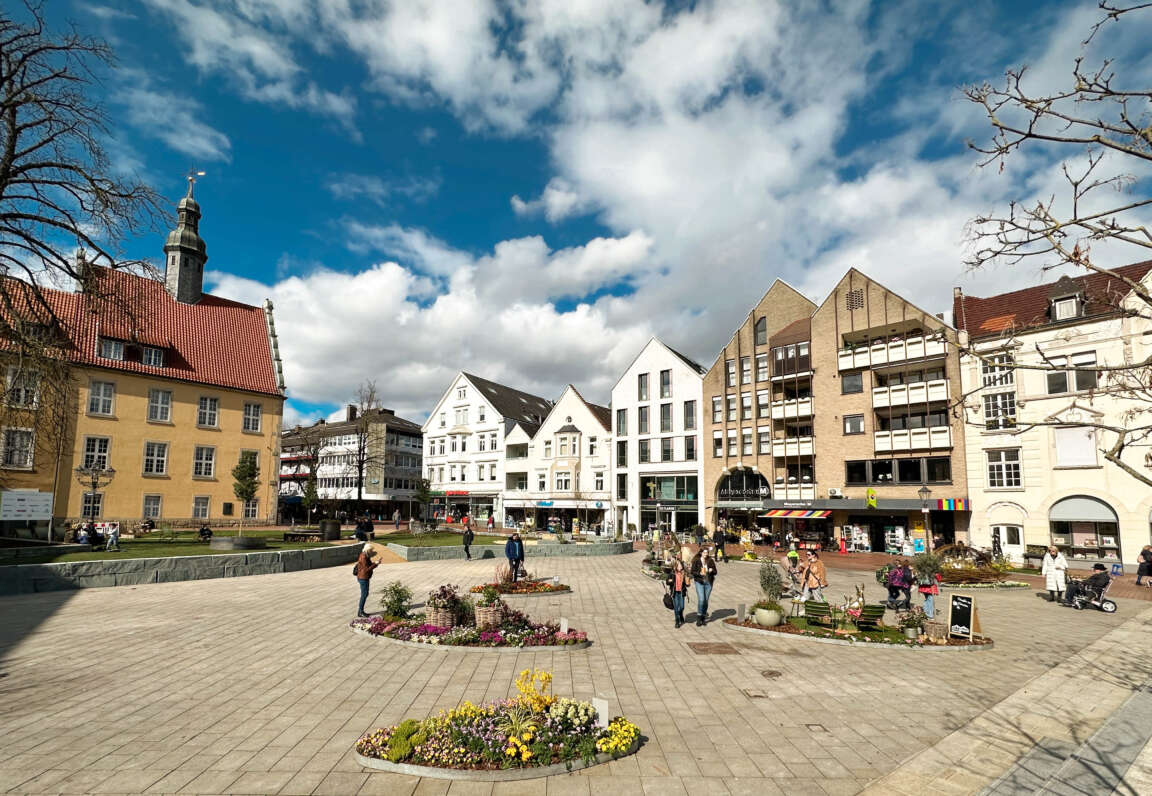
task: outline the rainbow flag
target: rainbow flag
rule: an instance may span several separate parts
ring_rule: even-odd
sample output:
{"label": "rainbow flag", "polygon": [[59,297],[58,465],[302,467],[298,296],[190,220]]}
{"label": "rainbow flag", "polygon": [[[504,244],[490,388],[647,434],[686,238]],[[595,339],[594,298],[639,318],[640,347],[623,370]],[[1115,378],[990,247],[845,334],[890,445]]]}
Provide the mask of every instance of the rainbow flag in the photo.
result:
{"label": "rainbow flag", "polygon": [[968,498],[953,498],[949,499],[941,499],[937,500],[937,510],[948,511],[970,511],[970,502]]}

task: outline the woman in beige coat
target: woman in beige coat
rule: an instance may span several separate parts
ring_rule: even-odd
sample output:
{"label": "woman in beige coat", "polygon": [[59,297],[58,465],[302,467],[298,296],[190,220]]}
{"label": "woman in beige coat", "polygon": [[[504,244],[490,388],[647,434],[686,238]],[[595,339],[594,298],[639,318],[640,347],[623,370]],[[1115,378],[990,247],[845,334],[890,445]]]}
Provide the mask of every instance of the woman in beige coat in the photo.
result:
{"label": "woman in beige coat", "polygon": [[1050,595],[1050,602],[1059,602],[1063,600],[1063,595],[1066,585],[1066,574],[1068,567],[1067,561],[1062,553],[1054,546],[1050,546],[1046,555],[1043,556],[1042,573],[1046,579],[1046,587]]}

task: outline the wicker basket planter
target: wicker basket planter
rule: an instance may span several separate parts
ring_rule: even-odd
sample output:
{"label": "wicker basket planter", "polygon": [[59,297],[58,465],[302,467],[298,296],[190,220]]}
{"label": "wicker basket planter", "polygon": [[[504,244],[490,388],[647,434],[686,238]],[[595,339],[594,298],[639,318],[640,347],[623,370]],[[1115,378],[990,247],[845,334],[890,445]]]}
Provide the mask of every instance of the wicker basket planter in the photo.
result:
{"label": "wicker basket planter", "polygon": [[439,627],[450,628],[456,625],[454,612],[449,609],[443,608],[428,608],[425,613],[427,624]]}
{"label": "wicker basket planter", "polygon": [[475,609],[475,617],[476,627],[481,630],[485,630],[494,628],[498,628],[503,620],[504,609],[502,605],[494,605],[492,606],[483,607],[477,606]]}

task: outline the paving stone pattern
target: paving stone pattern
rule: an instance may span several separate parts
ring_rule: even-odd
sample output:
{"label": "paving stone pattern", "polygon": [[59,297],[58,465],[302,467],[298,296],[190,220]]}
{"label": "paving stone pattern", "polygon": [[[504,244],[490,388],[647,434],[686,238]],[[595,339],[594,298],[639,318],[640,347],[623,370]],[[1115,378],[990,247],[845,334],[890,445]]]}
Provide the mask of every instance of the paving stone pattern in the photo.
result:
{"label": "paving stone pattern", "polygon": [[[0,597],[0,793],[207,793],[568,794],[615,793],[852,794],[947,738],[1032,681],[1131,619],[1143,604],[1123,601],[1117,616],[1059,608],[1025,590],[977,595],[982,624],[997,648],[981,654],[923,654],[832,646],[732,633],[717,624],[674,630],[658,584],[639,573],[640,555],[528,560],[529,569],[573,585],[575,594],[560,599],[544,595],[516,603],[537,618],[564,615],[596,642],[587,650],[491,656],[386,645],[347,631],[359,590],[348,567],[261,576]],[[530,666],[552,670],[555,693],[585,699],[600,696],[641,726],[648,740],[636,755],[582,772],[522,783],[450,783],[367,771],[356,764],[351,747],[364,730],[452,707],[462,700],[482,701],[512,695],[517,672]],[[467,588],[491,579],[495,561],[449,561],[386,564],[375,572],[374,593],[392,578],[404,579],[421,603],[426,591],[446,581]],[[711,607],[725,617],[757,597],[757,566],[734,562],[721,565]],[[838,598],[863,581],[872,598],[882,596],[870,573],[839,571],[830,558],[831,594]],[[697,654],[688,643],[730,644],[739,655]],[[1067,693],[1066,700],[1092,702],[1092,693]],[[1043,721],[1060,722],[1055,705]],[[1146,769],[1147,749],[1133,771]]]}

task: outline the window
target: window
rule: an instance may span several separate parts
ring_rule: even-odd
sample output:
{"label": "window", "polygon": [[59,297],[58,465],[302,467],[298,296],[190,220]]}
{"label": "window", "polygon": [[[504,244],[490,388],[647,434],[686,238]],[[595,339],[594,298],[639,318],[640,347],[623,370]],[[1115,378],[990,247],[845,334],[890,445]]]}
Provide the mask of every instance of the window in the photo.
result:
{"label": "window", "polygon": [[864,434],[864,415],[860,414],[858,415],[846,415],[843,417],[844,433],[846,435]]}
{"label": "window", "polygon": [[723,421],[723,406],[721,397],[715,395],[712,399],[712,423],[719,423]]}
{"label": "window", "polygon": [[929,483],[944,483],[951,482],[951,460],[947,457],[930,457],[925,460],[926,466],[926,481]]}
{"label": "window", "polygon": [[660,399],[672,398],[672,393],[671,370],[662,370],[660,373]]}
{"label": "window", "polygon": [[462,400],[466,399],[466,386],[461,386],[457,388],[457,400]]}
{"label": "window", "polygon": [[458,448],[458,444],[457,437],[453,435],[453,436],[448,437],[449,445],[449,452],[456,452]]}
{"label": "window", "polygon": [[661,438],[661,462],[669,462],[673,460],[674,453],[673,438],[669,437]]}
{"label": "window", "polygon": [[770,393],[767,391],[762,391],[757,393],[757,416],[760,418],[766,418],[770,417]]}
{"label": "window", "polygon": [[454,424],[458,426],[467,424],[467,408],[457,408],[454,412]]}
{"label": "window", "polygon": [[863,380],[861,372],[855,372],[842,374],[841,379],[842,394],[853,394],[863,392]]}
{"label": "window", "polygon": [[456,474],[456,465],[449,465],[449,481],[454,483],[457,479]]}
{"label": "window", "polygon": [[637,396],[638,400],[643,401],[649,400],[649,374],[645,373],[638,375],[638,383]]}
{"label": "window", "polygon": [[194,496],[193,514],[193,518],[200,519],[209,519],[210,498],[207,496]]}
{"label": "window", "polygon": [[618,436],[626,436],[628,432],[627,425],[627,409],[618,409],[616,413],[616,432]]}
{"label": "window", "polygon": [[203,427],[215,428],[218,426],[219,398],[201,396],[198,405],[197,425]]}
{"label": "window", "polygon": [[439,415],[439,427],[442,428],[446,427],[446,413],[442,411]]}
{"label": "window", "polygon": [[243,502],[243,518],[247,520],[255,520],[258,516],[258,499],[254,499]]}
{"label": "window", "polygon": [[760,354],[756,356],[756,382],[765,381],[769,379],[768,362],[768,354]]}
{"label": "window", "polygon": [[649,433],[649,407],[643,406],[638,408],[638,434],[645,434]]}
{"label": "window", "polygon": [[556,491],[571,491],[571,473],[566,471],[562,471],[555,474],[555,487]]}
{"label": "window", "polygon": [[17,367],[10,367],[8,371],[8,385],[7,401],[10,406],[33,408],[38,404],[38,389],[40,373],[33,371],[23,370]]}
{"label": "window", "polygon": [[1056,452],[1056,467],[1094,467],[1098,464],[1097,453],[1096,430],[1090,427],[1058,427],[1053,429]]}
{"label": "window", "polygon": [[596,456],[597,450],[597,437],[589,437],[588,457],[592,457]]}
{"label": "window", "polygon": [[642,463],[646,463],[650,461],[650,441],[646,439],[639,440],[638,461]]}
{"label": "window", "polygon": [[740,361],[741,369],[741,384],[745,385],[750,384],[752,380],[751,361],[751,357],[742,357]]}
{"label": "window", "polygon": [[694,430],[696,427],[696,401],[693,400],[689,401],[685,401],[683,405],[683,426],[684,430]]}
{"label": "window", "polygon": [[103,494],[98,492],[94,493],[90,492],[86,492],[83,496],[82,503],[82,516],[87,518],[92,517],[98,518],[102,517],[102,512]]}
{"label": "window", "polygon": [[672,404],[670,403],[660,405],[660,431],[663,433],[672,432]]}
{"label": "window", "polygon": [[3,467],[23,469],[31,468],[33,464],[33,430],[27,429],[5,428],[3,432]]}
{"label": "window", "polygon": [[986,451],[988,466],[988,485],[992,488],[1020,487],[1022,482],[1021,476],[1020,449],[1004,449]]}
{"label": "window", "polygon": [[108,469],[110,440],[106,437],[86,437],[83,461],[83,467],[103,470]]}
{"label": "window", "polygon": [[482,405],[478,407],[478,421],[483,422],[486,418],[486,408]]}
{"label": "window", "polygon": [[145,442],[143,473],[150,475],[163,475],[167,474],[168,443]]}
{"label": "window", "polygon": [[548,440],[544,442],[544,457],[549,459],[552,455],[552,441]]}
{"label": "window", "polygon": [[922,462],[921,458],[914,458],[912,459],[901,459],[897,460],[897,480],[901,483],[923,483]]}
{"label": "window", "polygon": [[713,457],[719,457],[723,456],[723,444],[724,446],[723,438],[718,432],[713,439]]}
{"label": "window", "polygon": [[558,449],[558,455],[562,457],[568,455],[568,438],[565,436],[560,436],[558,442],[559,442]]}
{"label": "window", "polygon": [[1005,353],[987,357],[981,364],[982,382],[984,387],[997,386],[1008,386],[1014,384],[1014,359],[1012,353]]}
{"label": "window", "polygon": [[91,383],[88,407],[88,414],[111,416],[113,413],[115,385],[111,382],[95,381]]}
{"label": "window", "polygon": [[145,346],[142,350],[141,360],[143,365],[154,367],[164,367],[164,350],[160,348]]}
{"label": "window", "polygon": [[767,336],[766,317],[761,317],[755,321],[754,328],[754,344],[758,346],[767,344]]}
{"label": "window", "polygon": [[863,485],[868,482],[867,473],[868,461],[845,461],[845,485]]}
{"label": "window", "polygon": [[478,451],[486,451],[486,437],[483,435],[478,435],[479,442],[478,445]]}
{"label": "window", "polygon": [[738,454],[738,439],[735,431],[734,430],[728,433],[728,455],[735,458]]}
{"label": "window", "polygon": [[476,468],[476,481],[484,481],[484,464],[478,464]]}
{"label": "window", "polygon": [[496,470],[496,463],[489,463],[489,481],[497,481]]}
{"label": "window", "polygon": [[547,486],[546,473],[538,473],[538,492],[547,492]]}
{"label": "window", "polygon": [[727,420],[731,422],[737,421],[736,396],[726,396],[727,412]]}
{"label": "window", "polygon": [[685,460],[691,461],[695,461],[697,456],[696,451],[696,439],[693,435],[684,437]]}
{"label": "window", "polygon": [[195,450],[193,477],[210,478],[215,477],[215,448],[208,446],[196,446]]}
{"label": "window", "polygon": [[1096,365],[1096,356],[1094,351],[1078,354],[1074,354],[1071,358],[1071,363],[1077,370],[1073,372],[1075,388],[1078,392],[1097,388],[1098,371],[1093,370],[1079,370],[1079,368],[1090,368]]}
{"label": "window", "polygon": [[617,475],[617,486],[616,491],[617,499],[623,500],[627,499],[627,474],[622,473]]}
{"label": "window", "polygon": [[871,463],[871,483],[876,484],[889,484],[893,482],[893,460],[873,460]]}
{"label": "window", "polygon": [[726,361],[726,387],[732,387],[736,385],[736,361],[731,359]]}
{"label": "window", "polygon": [[148,420],[152,422],[171,422],[171,411],[172,395],[171,391],[158,389],[149,389],[148,414]]}
{"label": "window", "polygon": [[146,518],[157,519],[161,517],[162,496],[154,494],[152,495],[143,495],[142,517]]}
{"label": "window", "polygon": [[1072,319],[1078,317],[1078,299],[1074,297],[1053,300],[1053,310],[1052,314],[1053,320],[1058,321]]}
{"label": "window", "polygon": [[459,437],[459,448],[460,452],[466,452],[467,448],[467,444],[468,436],[464,435]]}
{"label": "window", "polygon": [[984,394],[983,401],[986,429],[990,430],[1014,428],[1016,424],[1016,397],[1014,392]]}
{"label": "window", "polygon": [[741,418],[744,420],[752,420],[752,397],[750,393],[744,393],[741,397]]}
{"label": "window", "polygon": [[627,441],[618,441],[616,448],[616,465],[619,467],[626,467],[628,463],[627,454]]}
{"label": "window", "polygon": [[262,405],[257,403],[245,403],[243,415],[243,430],[247,432],[260,432],[262,423]]}
{"label": "window", "polygon": [[771,435],[769,430],[765,429],[760,429],[758,432],[758,453],[765,456],[771,452]]}
{"label": "window", "polygon": [[124,359],[124,344],[122,341],[107,339],[101,339],[100,344],[100,357],[107,359],[121,361]]}
{"label": "window", "polygon": [[751,455],[753,452],[753,432],[747,429],[742,431],[742,444],[741,449],[743,455]]}
{"label": "window", "polygon": [[604,491],[604,472],[596,472],[594,475],[594,491]]}
{"label": "window", "polygon": [[496,432],[491,432],[489,435],[489,446],[491,451],[496,451],[498,448],[498,437]]}

